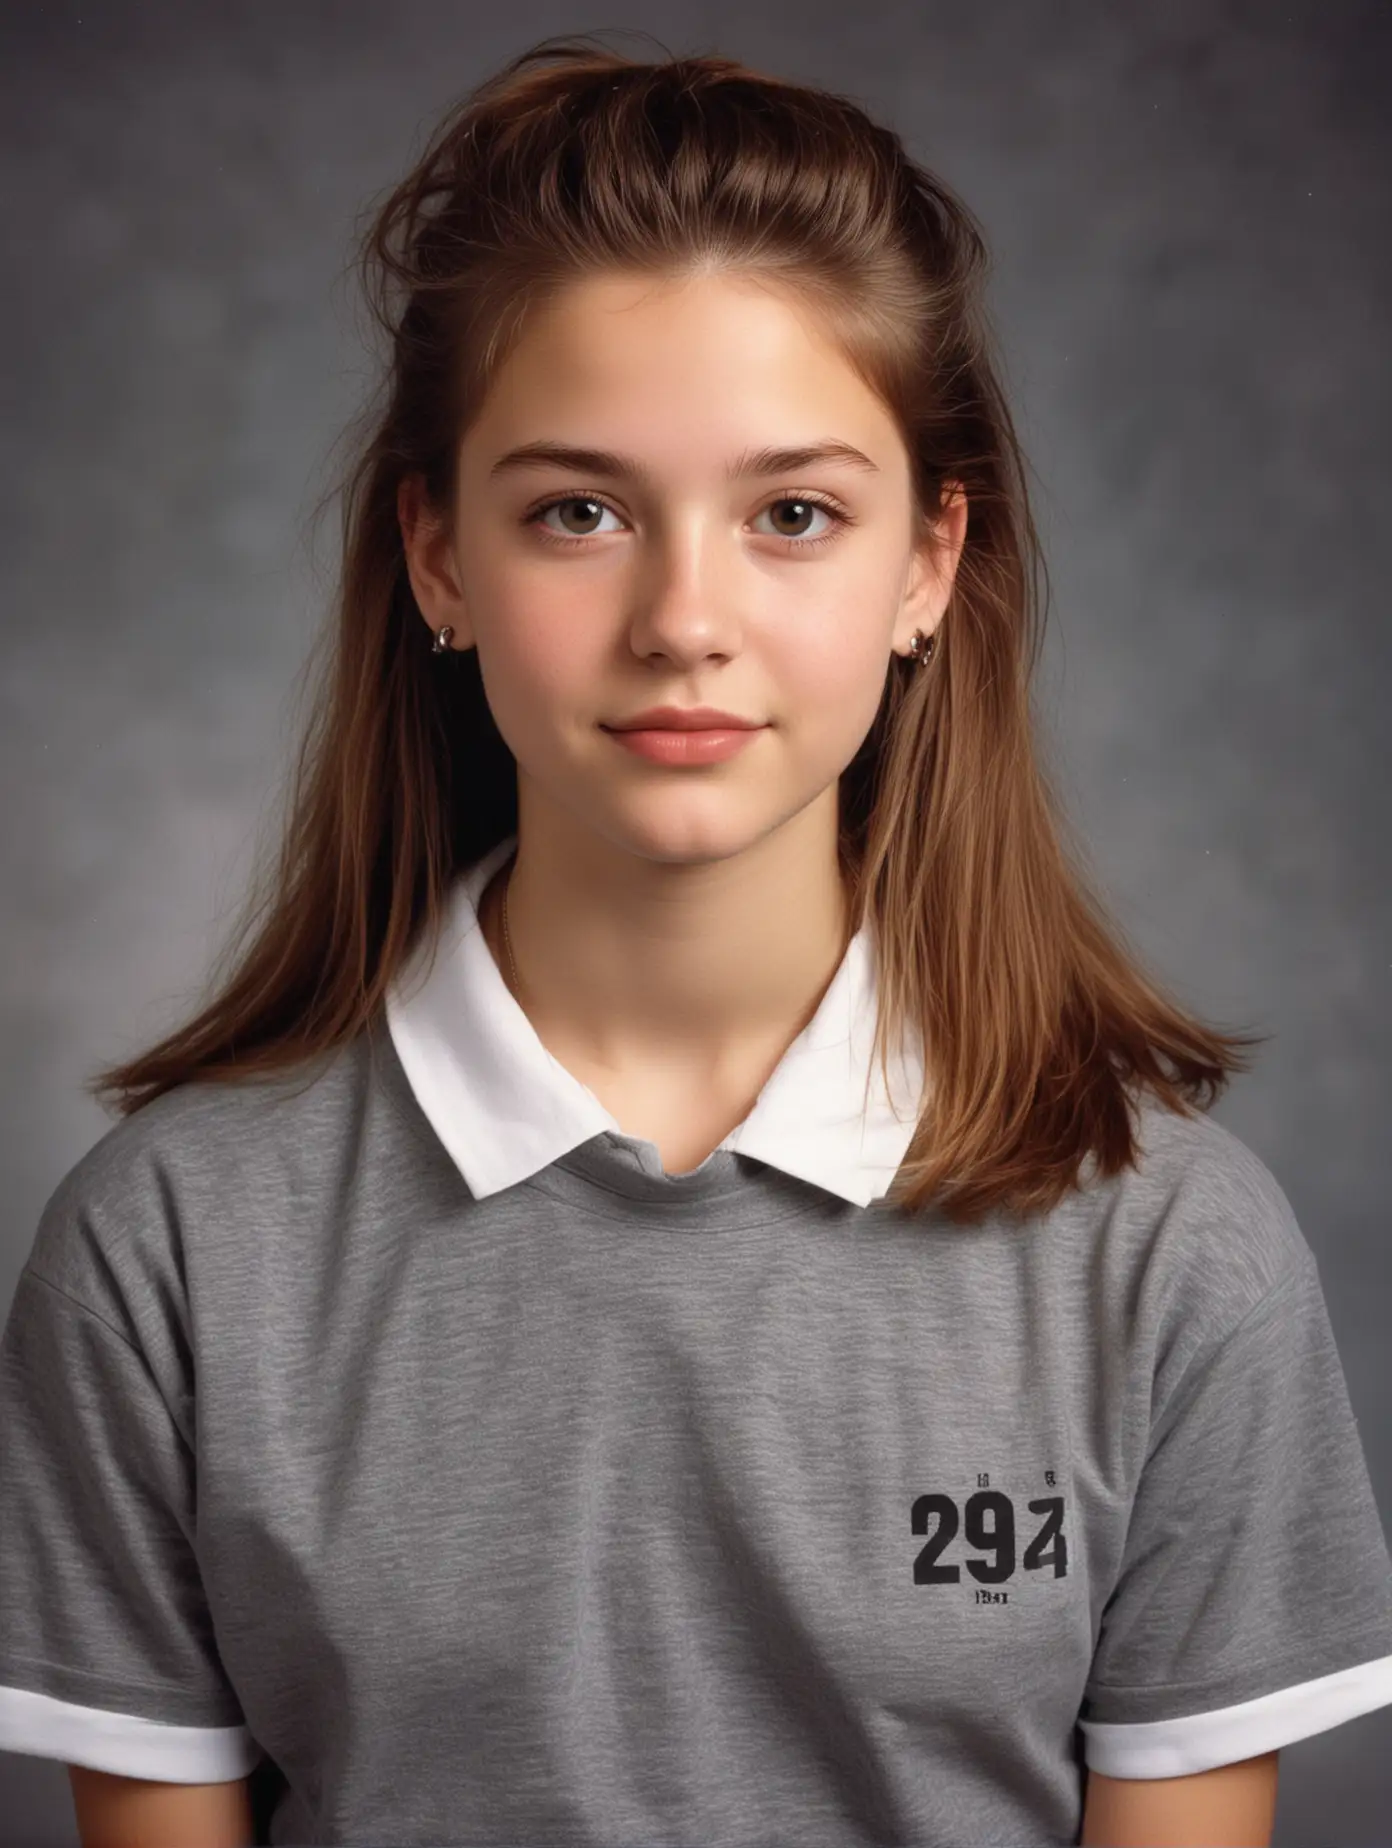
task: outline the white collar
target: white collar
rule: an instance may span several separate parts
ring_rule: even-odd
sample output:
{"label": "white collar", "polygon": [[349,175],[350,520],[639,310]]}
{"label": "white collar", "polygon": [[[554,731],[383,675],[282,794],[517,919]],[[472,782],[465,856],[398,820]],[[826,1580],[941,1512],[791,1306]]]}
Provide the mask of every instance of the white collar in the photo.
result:
{"label": "white collar", "polygon": [[[516,848],[515,833],[456,878],[432,970],[413,991],[430,946],[422,940],[389,987],[385,1005],[390,1035],[415,1097],[476,1199],[516,1185],[602,1132],[626,1133],[593,1093],[549,1053],[503,979],[478,923],[477,905],[489,880]],[[864,1207],[887,1191],[913,1135],[923,1075],[921,1056],[889,1053],[892,1099],[869,1052],[875,1021],[874,958],[865,928],[855,935],[812,1020],[790,1045],[745,1119],[719,1145],[777,1168]]]}

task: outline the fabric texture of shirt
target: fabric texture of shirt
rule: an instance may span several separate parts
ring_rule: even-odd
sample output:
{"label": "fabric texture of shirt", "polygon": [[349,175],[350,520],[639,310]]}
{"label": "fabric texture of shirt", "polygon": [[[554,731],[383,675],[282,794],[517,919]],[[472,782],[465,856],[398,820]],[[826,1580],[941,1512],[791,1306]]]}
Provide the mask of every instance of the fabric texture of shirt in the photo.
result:
{"label": "fabric texture of shirt", "polygon": [[303,1070],[243,1084],[186,1083],[111,1127],[59,1182],[44,1208],[0,1341],[0,1748],[171,1782],[261,1778],[270,1843],[689,1844],[696,1848],[1075,1843],[1087,1767],[1130,1779],[1180,1776],[1272,1750],[1392,1702],[1392,1569],[1313,1255],[1271,1170],[1214,1119],[1138,1104],[1138,1167],[1082,1183],[1051,1213],[963,1227],[883,1201],[912,1134],[923,1065],[901,1052],[887,1094],[869,1060],[875,1001],[872,943],[863,931],[746,1118],[698,1168],[674,1175],[548,1053],[510,993],[477,926],[477,902],[512,838],[460,877],[432,966],[418,948],[377,1024]]}

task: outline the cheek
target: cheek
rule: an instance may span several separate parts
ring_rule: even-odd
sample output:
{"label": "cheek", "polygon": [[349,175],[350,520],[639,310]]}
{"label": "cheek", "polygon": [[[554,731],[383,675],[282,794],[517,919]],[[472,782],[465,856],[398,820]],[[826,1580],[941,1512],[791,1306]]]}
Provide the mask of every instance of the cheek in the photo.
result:
{"label": "cheek", "polygon": [[604,713],[593,709],[597,690],[605,687],[607,676],[599,626],[585,623],[574,610],[560,613],[534,602],[493,607],[487,633],[478,639],[479,667],[490,709],[505,741],[518,759],[539,762],[556,753],[563,735],[581,720],[598,720]]}
{"label": "cheek", "polygon": [[888,633],[859,627],[853,630],[841,620],[834,625],[806,629],[797,643],[779,650],[776,668],[778,693],[788,729],[800,740],[804,751],[815,752],[820,760],[848,762],[867,734],[877,712],[891,662]]}

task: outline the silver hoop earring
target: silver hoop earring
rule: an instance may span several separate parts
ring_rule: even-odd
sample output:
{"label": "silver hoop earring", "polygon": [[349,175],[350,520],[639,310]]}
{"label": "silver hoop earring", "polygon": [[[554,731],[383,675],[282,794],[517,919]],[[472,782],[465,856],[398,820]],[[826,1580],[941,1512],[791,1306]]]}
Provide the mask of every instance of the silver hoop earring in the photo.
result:
{"label": "silver hoop earring", "polygon": [[449,648],[449,643],[453,633],[452,626],[444,625],[438,632],[432,645],[432,652],[437,654],[447,652]]}
{"label": "silver hoop earring", "polygon": [[926,665],[934,650],[936,638],[933,634],[925,636],[921,630],[915,630],[910,642],[910,658],[918,661],[920,665]]}

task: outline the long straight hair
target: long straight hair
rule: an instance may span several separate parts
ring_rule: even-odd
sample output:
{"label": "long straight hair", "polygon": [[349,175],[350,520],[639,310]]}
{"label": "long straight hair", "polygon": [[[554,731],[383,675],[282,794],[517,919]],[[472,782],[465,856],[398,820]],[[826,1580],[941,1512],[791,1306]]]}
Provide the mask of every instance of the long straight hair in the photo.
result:
{"label": "long straight hair", "polygon": [[892,413],[909,454],[918,512],[930,537],[945,482],[960,482],[969,507],[965,542],[930,664],[892,655],[876,720],[840,781],[839,858],[850,930],[871,927],[880,979],[875,1058],[906,1025],[916,1028],[928,1066],[921,1118],[887,1199],[908,1213],[932,1206],[953,1223],[1046,1211],[1083,1180],[1135,1163],[1142,1091],[1182,1114],[1208,1108],[1263,1035],[1226,1034],[1200,1022],[1160,991],[1094,893],[1040,760],[1029,697],[1043,633],[1042,556],[982,294],[989,259],[981,228],[964,203],[851,101],[711,55],[638,62],[583,35],[540,41],[448,110],[413,168],[375,209],[356,249],[365,295],[388,350],[377,395],[354,428],[355,456],[340,478],[343,562],[312,710],[291,771],[278,854],[259,858],[245,915],[214,969],[203,1010],[152,1048],[89,1079],[88,1092],[127,1115],[183,1082],[247,1080],[315,1060],[368,1027],[422,932],[435,939],[455,876],[517,828],[516,763],[492,719],[473,649],[435,657],[408,580],[396,496],[404,476],[417,474],[442,519],[453,504],[459,440],[534,311],[570,283],[607,273],[751,275],[815,310],[850,366]]}

